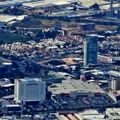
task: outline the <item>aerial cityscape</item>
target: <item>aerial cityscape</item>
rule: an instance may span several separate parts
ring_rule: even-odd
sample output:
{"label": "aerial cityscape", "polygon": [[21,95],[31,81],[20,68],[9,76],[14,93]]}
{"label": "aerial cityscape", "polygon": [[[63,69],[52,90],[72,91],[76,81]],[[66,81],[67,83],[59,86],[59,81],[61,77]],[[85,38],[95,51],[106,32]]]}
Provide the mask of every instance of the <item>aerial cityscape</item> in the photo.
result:
{"label": "aerial cityscape", "polygon": [[0,120],[120,120],[120,0],[0,0]]}

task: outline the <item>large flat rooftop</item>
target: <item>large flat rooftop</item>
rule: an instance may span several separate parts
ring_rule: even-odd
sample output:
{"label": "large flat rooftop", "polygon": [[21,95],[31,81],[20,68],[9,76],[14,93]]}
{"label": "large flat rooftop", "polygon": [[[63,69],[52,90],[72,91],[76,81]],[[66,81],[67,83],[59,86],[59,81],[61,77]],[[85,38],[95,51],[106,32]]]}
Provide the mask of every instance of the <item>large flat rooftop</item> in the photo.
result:
{"label": "large flat rooftop", "polygon": [[59,5],[64,5],[69,4],[74,2],[78,2],[82,3],[82,6],[88,7],[94,4],[95,3],[102,4],[107,3],[105,1],[101,0],[73,0],[75,1],[71,0],[45,0],[41,1],[38,1],[25,3],[24,6],[33,7],[38,7],[39,5],[39,7],[43,6],[41,7],[46,6]]}
{"label": "large flat rooftop", "polygon": [[20,82],[25,82],[29,83],[34,82],[38,82],[43,81],[39,78],[26,78],[22,79],[15,79],[18,80]]}
{"label": "large flat rooftop", "polygon": [[84,82],[80,80],[63,80],[62,83],[54,84],[53,85],[49,87],[49,90],[53,93],[51,94],[57,95],[55,94],[60,94],[64,93],[68,94],[75,91],[83,93],[85,92],[98,93],[104,93],[103,89],[102,91],[102,88],[99,87],[96,83],[90,82]]}

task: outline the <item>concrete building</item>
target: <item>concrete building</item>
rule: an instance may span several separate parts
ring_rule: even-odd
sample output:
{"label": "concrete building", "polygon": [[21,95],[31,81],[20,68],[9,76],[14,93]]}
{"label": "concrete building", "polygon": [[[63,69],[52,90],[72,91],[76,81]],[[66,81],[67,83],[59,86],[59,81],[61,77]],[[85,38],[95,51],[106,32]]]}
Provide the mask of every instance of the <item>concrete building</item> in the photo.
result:
{"label": "concrete building", "polygon": [[104,117],[105,119],[105,115],[101,113],[100,113],[94,109],[89,109],[91,110],[86,110],[83,112],[81,112],[76,115],[81,116],[82,116],[83,120],[105,120]]}
{"label": "concrete building", "polygon": [[116,80],[111,80],[111,85],[110,83],[111,90],[116,91],[116,90],[120,90],[120,80],[118,79],[114,79]]}
{"label": "concrete building", "polygon": [[113,0],[110,0],[110,17],[114,17],[114,13],[113,4]]}
{"label": "concrete building", "polygon": [[58,120],[106,120],[105,117],[105,115],[97,112],[96,110],[92,109],[88,110],[86,110],[82,112],[78,113],[63,113],[65,112],[61,113],[56,113],[56,116]]}
{"label": "concrete building", "polygon": [[98,62],[106,64],[110,64],[114,62],[113,58],[109,56],[98,55]]}
{"label": "concrete building", "polygon": [[107,72],[109,73],[108,74],[112,77],[120,78],[120,72],[119,71],[111,70]]}
{"label": "concrete building", "polygon": [[80,24],[80,29],[86,31],[90,31],[93,30],[91,31],[95,30],[95,24],[93,23],[80,23],[79,26]]}
{"label": "concrete building", "polygon": [[98,40],[97,35],[93,34],[92,34],[88,36],[87,36],[84,42],[84,67],[86,67],[90,64],[97,64],[97,60],[98,48]]}
{"label": "concrete building", "polygon": [[51,99],[54,103],[57,108],[60,105],[67,110],[68,109],[70,110],[75,109],[73,110],[82,109],[87,109],[88,107],[91,108],[95,106],[99,108],[100,107],[108,107],[110,105],[115,103],[113,99],[105,93],[106,92],[95,83],[93,82],[84,82],[80,80],[69,79],[67,80],[63,80],[62,83],[52,84],[52,85],[48,87],[48,90],[51,94]]}
{"label": "concrete building", "polygon": [[9,105],[5,105],[2,110],[2,112],[7,113],[5,114],[9,113],[12,113],[17,112],[15,113],[20,112],[21,112],[21,106],[17,104],[7,104]]}
{"label": "concrete building", "polygon": [[105,93],[102,88],[101,88],[96,84],[92,82],[84,82],[80,80],[63,80],[62,83],[60,83],[54,84],[48,87],[48,89],[52,94],[53,95],[59,95],[63,94],[63,93],[68,95],[68,94],[72,97],[76,97],[78,95],[84,95],[93,96],[97,94],[97,93],[100,94],[105,94]]}
{"label": "concrete building", "polygon": [[113,0],[110,0],[110,6],[108,11],[106,11],[106,17],[112,19],[110,18],[114,18],[115,11],[113,7]]}
{"label": "concrete building", "polygon": [[15,89],[14,94],[15,92],[15,102],[18,103],[25,104],[27,102],[38,102],[43,103],[41,102],[45,101],[46,95],[46,85],[45,81],[41,81],[41,79],[33,78],[27,78],[23,79],[19,79],[15,80]]}
{"label": "concrete building", "polygon": [[106,110],[106,114],[109,120],[120,120],[120,108],[107,108]]}
{"label": "concrete building", "polygon": [[120,18],[120,8],[118,11],[118,15],[117,16],[119,20]]}

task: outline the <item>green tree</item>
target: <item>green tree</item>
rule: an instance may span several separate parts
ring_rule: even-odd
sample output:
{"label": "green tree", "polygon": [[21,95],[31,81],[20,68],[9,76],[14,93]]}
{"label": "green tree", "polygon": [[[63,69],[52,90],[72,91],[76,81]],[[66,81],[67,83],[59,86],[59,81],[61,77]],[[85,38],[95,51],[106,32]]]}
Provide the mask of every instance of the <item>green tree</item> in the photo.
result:
{"label": "green tree", "polygon": [[91,6],[89,7],[96,10],[99,10],[99,5],[96,3]]}
{"label": "green tree", "polygon": [[117,28],[117,32],[118,30],[120,33],[120,26],[118,26]]}

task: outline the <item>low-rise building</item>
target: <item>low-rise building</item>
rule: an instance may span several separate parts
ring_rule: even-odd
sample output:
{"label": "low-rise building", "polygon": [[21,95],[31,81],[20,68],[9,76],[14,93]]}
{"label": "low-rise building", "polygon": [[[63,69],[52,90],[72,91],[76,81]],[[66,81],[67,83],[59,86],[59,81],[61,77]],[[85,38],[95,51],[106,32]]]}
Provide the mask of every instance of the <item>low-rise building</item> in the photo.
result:
{"label": "low-rise building", "polygon": [[107,108],[106,110],[106,114],[109,120],[120,120],[120,108]]}
{"label": "low-rise building", "polygon": [[98,93],[98,94],[102,94],[106,93],[102,90],[103,89],[99,87],[96,83],[90,82],[84,82],[80,80],[63,80],[62,83],[54,84],[49,87],[48,86],[48,90],[52,92],[53,95],[59,95],[64,93],[65,94],[70,94],[71,98],[72,97],[76,95],[77,97],[78,93],[80,95],[85,94],[90,95],[88,96],[94,95]]}
{"label": "low-rise building", "polygon": [[71,113],[73,112],[69,113],[63,113],[65,112],[61,113],[56,113],[56,116],[58,120],[64,120],[62,119],[67,120],[106,120],[105,117],[105,115],[101,113],[100,113],[97,111],[93,109],[89,109],[91,110],[86,110],[82,112],[74,113],[75,112]]}

